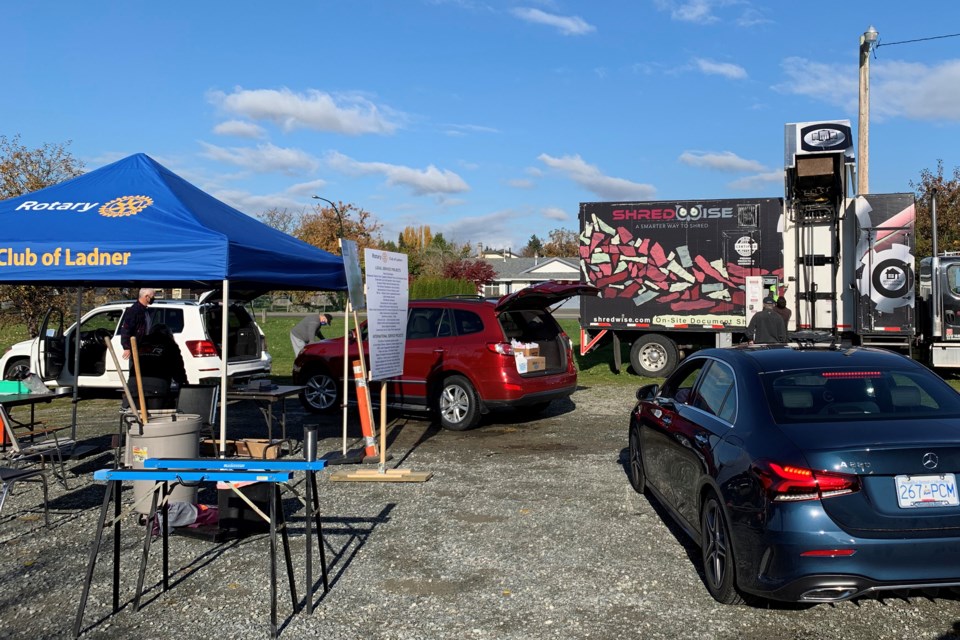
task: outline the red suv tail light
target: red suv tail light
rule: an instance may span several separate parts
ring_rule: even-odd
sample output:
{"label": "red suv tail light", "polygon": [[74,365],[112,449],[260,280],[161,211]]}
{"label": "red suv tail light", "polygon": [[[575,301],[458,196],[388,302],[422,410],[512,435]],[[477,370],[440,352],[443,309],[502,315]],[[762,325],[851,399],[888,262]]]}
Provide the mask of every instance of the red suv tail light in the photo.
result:
{"label": "red suv tail light", "polygon": [[821,499],[853,493],[860,490],[860,481],[856,475],[819,471],[788,465],[782,465],[769,461],[757,461],[754,466],[754,470],[768,495],[773,501],[797,501]]}
{"label": "red suv tail light", "polygon": [[487,343],[487,348],[492,352],[507,356],[514,356],[514,349],[510,343],[502,343]]}
{"label": "red suv tail light", "polygon": [[216,357],[219,355],[215,346],[212,341],[206,340],[189,340],[185,342],[190,354],[194,357]]}

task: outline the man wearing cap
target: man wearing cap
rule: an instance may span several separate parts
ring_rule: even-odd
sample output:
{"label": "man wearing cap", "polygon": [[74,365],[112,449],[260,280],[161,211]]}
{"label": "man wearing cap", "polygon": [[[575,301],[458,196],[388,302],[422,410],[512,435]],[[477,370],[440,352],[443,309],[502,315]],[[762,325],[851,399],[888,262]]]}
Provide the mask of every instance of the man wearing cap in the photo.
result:
{"label": "man wearing cap", "polygon": [[755,314],[750,321],[747,328],[747,337],[750,344],[787,343],[786,325],[782,317],[774,311],[775,301],[771,296],[763,299],[763,309]]}

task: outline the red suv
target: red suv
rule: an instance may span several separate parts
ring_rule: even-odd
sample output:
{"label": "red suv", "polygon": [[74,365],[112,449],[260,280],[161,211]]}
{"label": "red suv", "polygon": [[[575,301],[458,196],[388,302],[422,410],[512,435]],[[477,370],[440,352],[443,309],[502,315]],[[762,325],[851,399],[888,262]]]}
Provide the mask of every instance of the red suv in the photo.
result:
{"label": "red suv", "polygon": [[[569,397],[576,390],[577,377],[570,340],[548,311],[549,307],[575,295],[596,295],[599,291],[589,284],[563,285],[553,282],[545,282],[508,295],[495,302],[478,298],[450,298],[410,301],[407,322],[403,375],[388,382],[388,404],[402,410],[435,411],[442,427],[454,430],[464,430],[475,426],[482,415],[493,409],[521,407],[532,412],[543,410],[553,400]],[[293,382],[307,387],[299,397],[308,411],[323,412],[339,408],[342,389],[343,339],[335,338],[307,344],[294,361]],[[356,340],[351,339],[348,350],[351,361],[358,357]],[[365,355],[370,352],[363,331]]]}

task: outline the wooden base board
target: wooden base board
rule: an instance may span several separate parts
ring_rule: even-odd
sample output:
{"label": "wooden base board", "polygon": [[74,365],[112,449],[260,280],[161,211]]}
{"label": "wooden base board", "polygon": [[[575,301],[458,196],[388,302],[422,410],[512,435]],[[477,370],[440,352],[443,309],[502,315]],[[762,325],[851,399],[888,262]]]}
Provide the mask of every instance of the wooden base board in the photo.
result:
{"label": "wooden base board", "polygon": [[369,469],[347,470],[346,469],[330,474],[329,479],[333,481],[382,482],[425,482],[432,476],[432,472],[419,472],[406,469],[389,469],[382,472],[376,469]]}

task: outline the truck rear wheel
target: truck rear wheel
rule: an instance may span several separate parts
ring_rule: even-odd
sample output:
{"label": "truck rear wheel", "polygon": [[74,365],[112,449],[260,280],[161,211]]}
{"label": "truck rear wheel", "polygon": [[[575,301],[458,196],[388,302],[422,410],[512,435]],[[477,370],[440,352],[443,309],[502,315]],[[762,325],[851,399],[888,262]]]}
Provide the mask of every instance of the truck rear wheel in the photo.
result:
{"label": "truck rear wheel", "polygon": [[631,365],[636,374],[647,377],[666,377],[674,371],[679,361],[679,352],[675,343],[670,339],[664,336],[656,334],[642,335],[633,342],[630,353]]}

